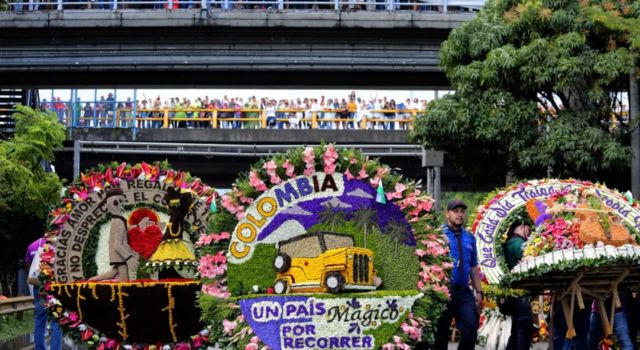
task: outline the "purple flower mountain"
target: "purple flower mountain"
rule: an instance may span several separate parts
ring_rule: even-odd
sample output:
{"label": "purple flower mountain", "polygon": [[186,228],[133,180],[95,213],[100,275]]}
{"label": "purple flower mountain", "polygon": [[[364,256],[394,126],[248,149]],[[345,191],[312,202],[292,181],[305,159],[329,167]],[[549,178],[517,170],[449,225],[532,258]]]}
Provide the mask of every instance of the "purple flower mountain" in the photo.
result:
{"label": "purple flower mountain", "polygon": [[[329,205],[346,214],[347,219],[351,219],[355,211],[361,208],[369,208],[377,213],[377,225],[383,232],[391,222],[396,221],[401,222],[406,228],[408,232],[412,232],[410,224],[406,221],[405,216],[401,209],[391,201],[383,204],[376,201],[376,191],[369,183],[354,179],[350,180],[344,178],[345,191],[341,196],[329,196],[297,203],[277,213],[270,223],[264,227],[258,237],[258,241],[271,241],[276,237],[270,237],[273,233],[283,229],[289,230],[300,230],[299,234],[303,234],[312,227],[320,222],[320,213]],[[412,234],[407,236],[403,243],[409,246],[416,246],[416,241]]]}

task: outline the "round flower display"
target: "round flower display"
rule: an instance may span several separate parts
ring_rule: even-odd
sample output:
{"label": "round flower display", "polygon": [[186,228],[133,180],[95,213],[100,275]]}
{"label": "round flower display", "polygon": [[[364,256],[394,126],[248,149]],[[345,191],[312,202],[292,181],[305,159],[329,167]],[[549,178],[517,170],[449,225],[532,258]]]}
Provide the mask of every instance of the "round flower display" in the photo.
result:
{"label": "round flower display", "polygon": [[[208,331],[200,321],[200,310],[195,306],[197,294],[201,287],[199,280],[179,278],[157,279],[158,271],[147,267],[146,263],[157,249],[171,220],[171,213],[165,200],[168,189],[196,198],[188,207],[189,212],[181,227],[181,240],[192,247],[201,235],[207,232],[208,214],[215,206],[217,195],[214,190],[186,172],[173,170],[165,163],[109,164],[88,171],[67,188],[59,207],[51,212],[52,220],[46,236],[47,242],[41,257],[41,277],[47,310],[56,319],[67,336],[91,349],[204,349],[210,345]],[[112,263],[109,254],[109,229],[117,219],[107,209],[111,192],[122,196],[124,205],[120,216],[124,229],[124,238],[133,251],[130,259],[137,259],[129,271],[130,281],[120,281],[110,274]]]}
{"label": "round flower display", "polygon": [[198,271],[203,283],[199,303],[210,333],[221,346],[244,349],[335,348],[365,348],[404,349],[433,339],[436,321],[448,298],[447,284],[450,267],[447,243],[440,234],[433,208],[433,201],[422,193],[413,182],[407,181],[388,167],[353,150],[337,148],[329,144],[318,147],[299,148],[258,162],[244,175],[237,179],[231,191],[222,196],[220,210],[212,216],[209,234],[201,236],[196,245],[200,261]]}
{"label": "round flower display", "polygon": [[[481,267],[489,283],[514,282],[532,278],[541,279],[545,276],[556,271],[568,272],[589,266],[596,270],[605,265],[624,265],[640,260],[639,232],[640,226],[640,209],[629,193],[623,194],[599,184],[584,181],[544,179],[528,181],[514,185],[490,195],[488,200],[478,207],[472,231],[477,235],[478,251],[483,253],[479,259]],[[523,259],[509,271],[501,248],[507,239],[507,230],[515,220],[529,224],[532,228],[531,233],[523,248]]]}

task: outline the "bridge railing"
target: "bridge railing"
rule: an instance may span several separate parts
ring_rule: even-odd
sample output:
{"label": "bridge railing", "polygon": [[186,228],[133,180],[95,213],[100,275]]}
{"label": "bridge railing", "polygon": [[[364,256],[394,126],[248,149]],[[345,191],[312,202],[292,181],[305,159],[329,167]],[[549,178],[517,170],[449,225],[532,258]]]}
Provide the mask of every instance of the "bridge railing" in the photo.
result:
{"label": "bridge railing", "polygon": [[168,9],[173,10],[186,9],[252,10],[324,10],[347,11],[433,11],[446,13],[452,10],[478,10],[484,6],[485,0],[333,0],[139,0],[27,0],[8,1],[9,10],[15,12],[40,11],[57,11],[91,9],[114,11],[136,9],[157,10]]}
{"label": "bridge railing", "polygon": [[315,111],[311,111],[303,109],[277,109],[274,114],[267,115],[267,110],[250,108],[238,109],[134,109],[120,108],[113,111],[91,112],[89,116],[67,109],[64,114],[59,114],[61,122],[70,128],[97,128],[106,127],[129,128],[202,128],[225,129],[245,129],[272,128],[287,129],[291,128],[312,129],[399,129],[408,130],[412,129],[416,116],[422,111],[413,109],[361,110],[357,112],[350,112],[343,110],[324,109]]}

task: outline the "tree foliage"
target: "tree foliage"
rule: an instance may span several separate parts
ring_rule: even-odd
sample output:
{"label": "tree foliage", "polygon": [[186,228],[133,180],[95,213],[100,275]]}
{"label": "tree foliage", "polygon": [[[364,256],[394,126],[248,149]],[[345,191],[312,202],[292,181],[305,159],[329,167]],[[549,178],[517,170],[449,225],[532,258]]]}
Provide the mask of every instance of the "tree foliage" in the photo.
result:
{"label": "tree foliage", "polygon": [[628,74],[634,65],[635,51],[630,49],[630,43],[638,39],[625,27],[612,25],[612,15],[624,24],[640,16],[640,1],[610,2],[606,1],[530,0],[490,0],[476,18],[455,29],[441,47],[440,62],[457,93],[429,103],[426,114],[417,120],[413,138],[425,146],[446,151],[457,165],[474,181],[481,182],[485,177],[509,172],[518,177],[545,176],[550,169],[553,176],[565,177],[576,176],[597,180],[602,172],[612,172],[618,169],[627,169],[631,155],[629,144],[630,125],[622,122],[620,92],[628,91]]}
{"label": "tree foliage", "polygon": [[42,163],[54,161],[54,148],[60,148],[65,137],[64,127],[58,123],[55,115],[51,115],[22,106],[17,106],[18,112],[13,115],[16,122],[16,132],[13,138],[0,142],[0,270],[13,270],[18,259],[24,256],[27,245],[37,237],[43,235],[44,223],[49,209],[60,199],[61,181],[55,173],[45,172]]}
{"label": "tree foliage", "polygon": [[16,125],[16,133],[14,137],[0,143],[0,211],[11,211],[28,215],[34,215],[40,218],[44,218],[48,210],[59,198],[60,189],[62,184],[55,173],[45,172],[42,163],[54,161],[54,149],[61,147],[65,137],[64,127],[57,122],[57,118],[53,115],[48,115],[24,106],[18,106],[18,112],[14,114]]}

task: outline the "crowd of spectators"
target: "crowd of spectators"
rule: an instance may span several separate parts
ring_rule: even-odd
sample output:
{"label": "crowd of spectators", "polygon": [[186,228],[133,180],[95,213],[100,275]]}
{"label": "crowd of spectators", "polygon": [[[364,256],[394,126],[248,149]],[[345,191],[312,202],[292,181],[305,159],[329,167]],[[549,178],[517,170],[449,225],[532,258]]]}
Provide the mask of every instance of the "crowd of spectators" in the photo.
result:
{"label": "crowd of spectators", "polygon": [[147,128],[162,128],[165,109],[168,113],[170,128],[211,128],[210,120],[215,109],[219,123],[218,128],[262,128],[261,119],[264,113],[267,128],[289,129],[310,128],[314,113],[318,129],[360,129],[364,118],[367,129],[407,129],[414,114],[425,109],[427,100],[415,98],[397,102],[393,98],[381,97],[362,98],[351,92],[347,97],[310,97],[278,100],[267,97],[258,98],[254,96],[246,98],[224,96],[220,98],[198,97],[192,100],[186,97],[174,97],[163,101],[161,97],[149,98],[143,95],[142,99],[134,101],[129,97],[122,101],[117,101],[111,93],[94,102],[86,102],[79,99],[72,103],[62,101],[59,96],[50,101],[42,99],[41,110],[55,112],[61,122],[71,126],[80,127],[132,127],[135,120],[136,127]]}
{"label": "crowd of spectators", "polygon": [[[228,10],[273,10],[277,9],[294,10],[334,10],[338,8],[344,11],[387,11],[396,10],[429,11],[441,12],[444,6],[435,6],[416,0],[341,0],[337,3],[331,0],[207,0],[206,5],[209,9]],[[108,10],[117,8],[122,9],[163,9],[168,10],[200,8],[204,6],[201,0],[118,0],[117,3],[112,0],[61,0],[63,9],[77,10],[82,9],[101,9]],[[34,11],[45,11],[56,10],[58,6],[58,0],[10,0],[11,9],[15,12]],[[455,7],[450,10],[471,10],[471,8],[459,8]],[[472,9],[482,4],[475,4],[471,1]]]}

